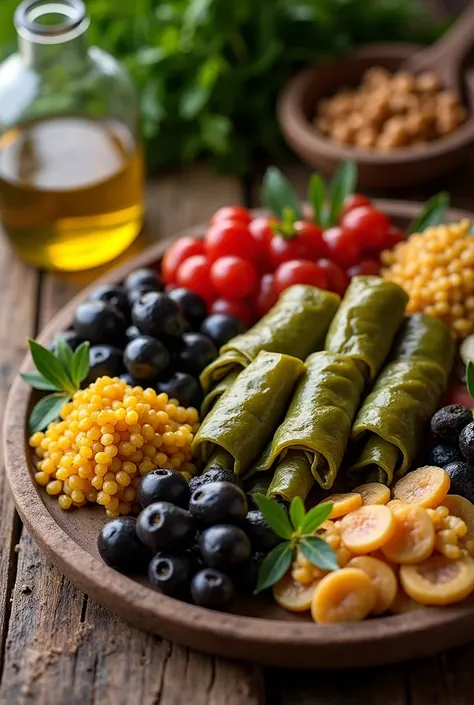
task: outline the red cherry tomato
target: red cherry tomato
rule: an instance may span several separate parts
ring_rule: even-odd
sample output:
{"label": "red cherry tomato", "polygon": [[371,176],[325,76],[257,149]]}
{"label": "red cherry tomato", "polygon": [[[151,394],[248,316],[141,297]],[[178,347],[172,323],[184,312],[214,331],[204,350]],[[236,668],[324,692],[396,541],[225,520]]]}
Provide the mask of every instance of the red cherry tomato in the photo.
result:
{"label": "red cherry tomato", "polygon": [[297,259],[305,259],[307,255],[307,246],[304,240],[298,237],[294,237],[287,239],[277,234],[275,234],[268,246],[269,259],[274,269],[278,268],[284,262]]}
{"label": "red cherry tomato", "polygon": [[333,262],[327,259],[321,259],[316,263],[326,272],[327,284],[327,289],[340,295],[343,296],[349,282],[347,274],[337,265]]}
{"label": "red cherry tomato", "polygon": [[226,256],[215,260],[211,266],[210,274],[213,285],[220,295],[228,299],[241,299],[249,295],[256,285],[257,281],[257,273],[254,265],[250,262],[240,257],[232,256]]}
{"label": "red cherry tomato", "polygon": [[221,257],[230,256],[237,256],[252,261],[256,260],[258,253],[258,247],[246,224],[230,221],[222,221],[212,226],[207,232],[205,239],[205,249],[211,263]]}
{"label": "red cherry tomato", "polygon": [[353,193],[346,198],[344,204],[342,211],[341,217],[342,217],[351,210],[363,206],[371,206],[371,200],[366,196],[362,194],[357,193]]}
{"label": "red cherry tomato", "polygon": [[383,245],[383,249],[391,249],[397,244],[406,240],[407,236],[406,232],[396,226],[391,225],[385,237]]}
{"label": "red cherry tomato", "polygon": [[210,270],[210,264],[207,258],[203,255],[195,255],[185,260],[180,266],[177,272],[176,279],[178,285],[189,289],[197,293],[208,303],[216,298],[216,292],[211,281]]}
{"label": "red cherry tomato", "polygon": [[210,314],[219,313],[234,316],[240,320],[247,327],[251,327],[255,321],[255,317],[250,302],[247,300],[240,300],[230,301],[222,298],[214,301],[210,309]]}
{"label": "red cherry tomato", "polygon": [[335,226],[325,231],[323,235],[329,251],[329,259],[342,268],[345,269],[358,263],[361,255],[361,248],[352,233],[342,229],[341,227]]}
{"label": "red cherry tomato", "polygon": [[278,222],[275,217],[267,216],[259,216],[250,222],[248,226],[249,231],[257,245],[258,251],[258,256],[257,260],[259,265],[259,269],[263,267],[268,269],[269,264],[268,253],[270,243],[274,235],[274,234],[270,224]]}
{"label": "red cherry tomato", "polygon": [[366,206],[362,206],[349,211],[344,215],[341,221],[341,226],[344,230],[353,234],[362,248],[367,249],[378,249],[382,247],[390,227],[390,221],[386,215],[372,207]]}
{"label": "red cherry tomato", "polygon": [[348,276],[352,278],[353,276],[362,275],[378,275],[380,271],[381,265],[380,261],[371,259],[363,259],[360,263],[349,268],[347,271]]}
{"label": "red cherry tomato", "polygon": [[183,261],[192,256],[197,255],[201,255],[204,251],[204,246],[203,241],[189,236],[186,236],[176,241],[167,251],[163,257],[161,266],[163,279],[166,284],[175,283],[177,270]]}
{"label": "red cherry tomato", "polygon": [[271,309],[278,299],[278,294],[275,288],[274,275],[272,274],[264,274],[260,281],[259,289],[255,297],[255,307],[257,314],[261,317]]}
{"label": "red cherry tomato", "polygon": [[246,224],[250,223],[252,217],[249,211],[245,207],[239,206],[226,206],[217,210],[210,219],[210,225],[212,225],[229,220]]}
{"label": "red cherry tomato", "polygon": [[291,286],[297,284],[305,284],[314,286],[325,290],[327,286],[327,278],[324,270],[317,264],[308,260],[292,260],[281,264],[275,272],[275,290],[279,293]]}
{"label": "red cherry tomato", "polygon": [[313,223],[306,221],[299,221],[294,223],[294,227],[297,233],[299,238],[303,240],[306,248],[305,259],[317,259],[325,257],[328,251],[327,246],[323,238],[323,233],[322,229]]}

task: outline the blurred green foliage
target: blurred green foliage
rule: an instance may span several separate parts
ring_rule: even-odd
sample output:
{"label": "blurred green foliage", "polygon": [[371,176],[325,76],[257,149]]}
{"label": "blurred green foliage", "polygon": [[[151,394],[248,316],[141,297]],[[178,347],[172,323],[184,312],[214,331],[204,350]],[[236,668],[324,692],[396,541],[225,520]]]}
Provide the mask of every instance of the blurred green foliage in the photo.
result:
{"label": "blurred green foliage", "polygon": [[[243,173],[257,155],[264,154],[276,159],[284,148],[275,118],[275,99],[283,84],[302,65],[324,61],[356,44],[389,39],[431,41],[439,29],[427,22],[422,7],[413,0],[86,0],[91,20],[90,40],[123,61],[132,74],[140,89],[144,137],[146,141],[148,161],[151,169],[173,166],[192,161],[203,155],[210,156],[218,169],[236,173]],[[5,56],[15,49],[15,33],[11,19],[18,0],[0,0],[0,53]]]}

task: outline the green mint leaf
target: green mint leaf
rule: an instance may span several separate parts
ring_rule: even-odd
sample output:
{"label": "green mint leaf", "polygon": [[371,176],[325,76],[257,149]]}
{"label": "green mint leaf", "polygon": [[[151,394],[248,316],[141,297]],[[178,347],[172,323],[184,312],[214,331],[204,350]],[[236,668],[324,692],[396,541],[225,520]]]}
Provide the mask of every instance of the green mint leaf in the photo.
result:
{"label": "green mint leaf", "polygon": [[64,404],[70,399],[70,395],[66,392],[62,392],[49,395],[41,399],[35,406],[30,414],[29,423],[29,429],[31,434],[45,429],[49,423],[57,419]]}
{"label": "green mint leaf", "polygon": [[277,535],[284,539],[290,539],[293,532],[289,519],[284,509],[272,499],[260,493],[253,493],[252,496],[257,504],[258,508],[262,513],[269,526],[270,526]]}
{"label": "green mint leaf", "polygon": [[74,353],[70,368],[70,372],[72,380],[77,389],[79,388],[81,383],[84,381],[89,373],[90,367],[89,348],[91,347],[87,341],[80,344]]}
{"label": "green mint leaf", "polygon": [[286,208],[293,211],[295,219],[301,219],[302,215],[300,200],[295,190],[288,179],[284,176],[280,170],[275,167],[269,167],[266,172],[263,181],[261,195],[262,204],[270,210],[274,215],[283,220]]}
{"label": "green mint leaf", "polygon": [[336,556],[333,549],[321,538],[313,536],[308,536],[301,539],[299,543],[299,547],[305,558],[318,568],[331,571],[339,568]]}
{"label": "green mint leaf", "polygon": [[329,187],[329,196],[330,204],[328,225],[334,225],[338,223],[346,198],[355,191],[357,180],[357,167],[355,162],[351,160],[343,163],[334,176]]}
{"label": "green mint leaf", "polygon": [[443,222],[446,211],[450,204],[450,198],[449,194],[445,192],[438,193],[426,202],[422,213],[413,220],[408,229],[408,234],[421,233],[429,227],[436,226]]}
{"label": "green mint leaf", "polygon": [[468,361],[466,369],[466,379],[467,389],[471,397],[474,399],[474,361]]}
{"label": "green mint leaf", "polygon": [[329,502],[325,502],[314,507],[307,513],[301,526],[301,532],[305,535],[312,534],[330,515],[333,508],[333,503]]}
{"label": "green mint leaf", "polygon": [[295,496],[292,500],[290,505],[289,514],[293,527],[295,530],[300,528],[303,522],[305,515],[305,508],[304,504],[302,500],[299,496]]}
{"label": "green mint leaf", "polygon": [[37,372],[25,373],[21,373],[20,375],[25,382],[30,386],[35,389],[45,391],[58,391],[59,388],[52,384],[46,379],[40,373],[36,371]]}
{"label": "green mint leaf", "polygon": [[293,560],[294,551],[288,542],[283,542],[275,547],[266,557],[260,567],[257,584],[254,595],[270,587],[280,580],[287,572]]}
{"label": "green mint leaf", "polygon": [[313,218],[317,224],[323,227],[326,225],[325,220],[326,215],[325,211],[326,191],[325,183],[321,175],[315,172],[310,178],[308,189],[308,200],[313,210]]}
{"label": "green mint leaf", "polygon": [[61,362],[52,352],[35,341],[30,338],[29,345],[31,354],[36,367],[40,374],[58,389],[62,389],[71,393],[74,391],[72,382]]}
{"label": "green mint leaf", "polygon": [[73,351],[69,344],[59,335],[55,342],[54,347],[54,354],[62,364],[64,368],[70,377],[69,371],[71,363],[73,358]]}

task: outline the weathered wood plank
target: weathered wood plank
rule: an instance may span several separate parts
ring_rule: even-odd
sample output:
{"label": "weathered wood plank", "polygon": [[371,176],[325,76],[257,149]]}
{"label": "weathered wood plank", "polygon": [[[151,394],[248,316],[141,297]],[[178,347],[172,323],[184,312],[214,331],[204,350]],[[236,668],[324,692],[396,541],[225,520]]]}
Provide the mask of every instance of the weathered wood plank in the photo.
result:
{"label": "weathered wood plank", "polygon": [[[0,308],[0,424],[3,420],[3,411],[10,386],[26,347],[26,337],[35,334],[35,301],[39,278],[36,272],[18,261],[2,234],[0,238],[0,282],[2,301]],[[0,615],[0,664],[2,662],[10,612],[10,598],[16,572],[17,558],[15,547],[19,539],[20,523],[16,514],[6,479],[2,457],[0,472]],[[15,331],[15,335],[11,336],[11,331]]]}
{"label": "weathered wood plank", "polygon": [[[22,705],[76,705],[128,705],[136,702],[142,705],[180,705],[186,703],[218,705],[225,702],[234,705],[258,705],[261,701],[261,673],[250,666],[212,658],[169,643],[131,627],[76,590],[40,553],[28,533],[22,531],[17,576],[14,591],[3,678],[0,690],[0,702]],[[147,231],[149,238],[165,237],[183,228],[207,219],[216,208],[227,203],[243,201],[241,185],[236,179],[216,177],[201,166],[155,180],[149,189]],[[101,268],[87,273],[45,275],[43,284],[39,317],[41,327],[71,296],[105,270]]]}

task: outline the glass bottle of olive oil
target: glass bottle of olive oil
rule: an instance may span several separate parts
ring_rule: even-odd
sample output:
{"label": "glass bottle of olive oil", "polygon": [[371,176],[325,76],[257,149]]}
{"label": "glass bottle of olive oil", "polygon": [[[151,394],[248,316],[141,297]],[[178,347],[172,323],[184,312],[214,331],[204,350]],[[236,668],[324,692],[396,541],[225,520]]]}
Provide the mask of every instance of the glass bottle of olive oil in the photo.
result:
{"label": "glass bottle of olive oil", "polygon": [[35,266],[48,269],[77,270],[96,266],[112,259],[126,249],[139,233],[143,222],[144,194],[142,155],[138,140],[138,110],[135,90],[125,70],[108,54],[87,46],[86,33],[89,23],[82,0],[28,0],[20,5],[14,17],[21,49],[0,66],[0,219],[2,228],[20,256]]}

